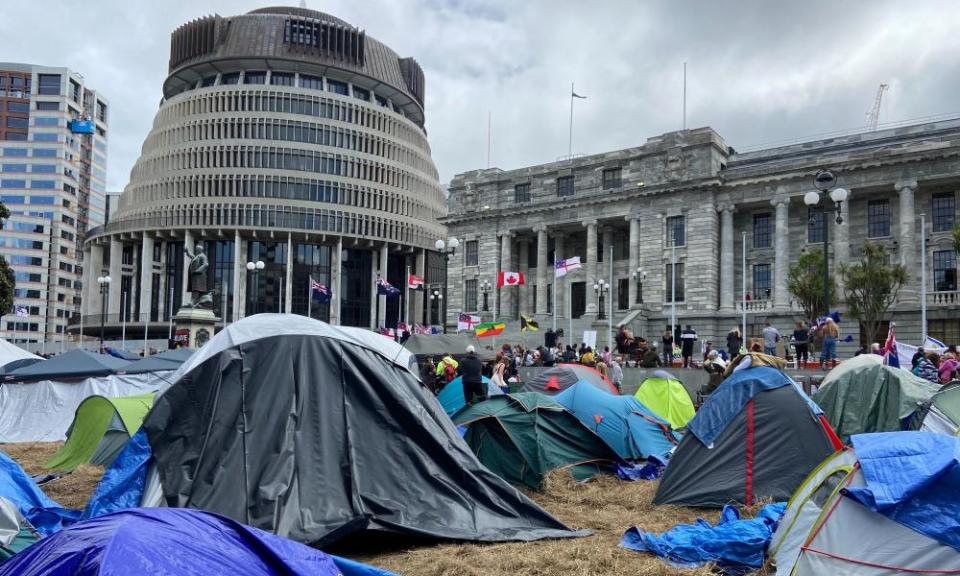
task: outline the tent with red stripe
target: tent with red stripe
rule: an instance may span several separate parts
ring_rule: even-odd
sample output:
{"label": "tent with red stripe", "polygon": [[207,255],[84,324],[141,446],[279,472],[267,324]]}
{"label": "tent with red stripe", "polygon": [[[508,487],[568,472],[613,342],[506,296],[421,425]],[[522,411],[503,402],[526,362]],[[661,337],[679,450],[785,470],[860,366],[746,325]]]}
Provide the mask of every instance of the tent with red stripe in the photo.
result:
{"label": "tent with red stripe", "polygon": [[585,381],[596,388],[615,395],[619,394],[616,388],[608,378],[595,369],[584,365],[574,364],[558,364],[539,373],[524,384],[521,391],[526,392],[538,392],[550,395],[555,395],[567,389],[581,381]]}
{"label": "tent with red stripe", "polygon": [[734,502],[749,505],[767,498],[777,501],[787,500],[813,469],[828,456],[843,447],[820,410],[786,374],[771,367],[756,367],[735,372],[722,383],[688,424],[688,432],[672,457],[658,488],[654,504],[668,503],[702,507],[718,507]]}

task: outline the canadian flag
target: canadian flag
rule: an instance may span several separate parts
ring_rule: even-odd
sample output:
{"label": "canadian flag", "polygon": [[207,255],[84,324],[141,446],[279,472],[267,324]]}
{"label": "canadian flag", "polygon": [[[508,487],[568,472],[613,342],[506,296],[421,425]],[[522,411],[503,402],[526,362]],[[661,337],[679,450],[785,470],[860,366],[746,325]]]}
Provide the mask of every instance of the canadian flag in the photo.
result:
{"label": "canadian flag", "polygon": [[498,274],[497,283],[497,287],[521,285],[525,284],[524,274],[520,272],[500,271]]}

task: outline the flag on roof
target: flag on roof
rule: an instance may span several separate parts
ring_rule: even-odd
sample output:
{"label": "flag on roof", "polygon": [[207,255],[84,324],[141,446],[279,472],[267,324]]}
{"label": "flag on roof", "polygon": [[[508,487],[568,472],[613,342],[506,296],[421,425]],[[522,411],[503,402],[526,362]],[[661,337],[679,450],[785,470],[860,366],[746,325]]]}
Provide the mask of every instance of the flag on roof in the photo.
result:
{"label": "flag on roof", "polygon": [[26,306],[17,305],[14,309],[15,316],[20,317],[29,317],[29,312]]}
{"label": "flag on roof", "polygon": [[475,333],[478,338],[498,335],[502,333],[505,328],[505,322],[489,322],[487,323],[482,323],[476,326]]}
{"label": "flag on roof", "polygon": [[525,278],[523,272],[499,271],[497,279],[497,287],[520,285],[525,284]]}
{"label": "flag on roof", "polygon": [[413,274],[409,274],[408,279],[408,285],[410,289],[420,290],[424,288],[425,278],[417,276]]}
{"label": "flag on roof", "polygon": [[472,330],[481,323],[481,317],[477,315],[472,315],[464,313],[459,313],[457,329],[460,330]]}
{"label": "flag on roof", "polygon": [[393,286],[382,276],[378,276],[376,281],[377,285],[377,291],[378,295],[383,295],[389,297],[395,297],[400,295],[401,291],[397,288]]}
{"label": "flag on roof", "polygon": [[323,303],[328,303],[331,299],[331,295],[328,287],[324,284],[318,282],[311,277],[310,280],[310,290],[313,300]]}
{"label": "flag on roof", "polygon": [[570,272],[581,267],[581,263],[579,255],[570,258],[558,260],[555,261],[555,273],[556,277],[563,277],[569,272]]}
{"label": "flag on roof", "polygon": [[900,367],[897,348],[897,344],[895,336],[895,323],[891,322],[888,331],[888,335],[882,351],[881,350],[884,360],[884,364],[893,367]]}
{"label": "flag on roof", "polygon": [[535,331],[539,330],[539,325],[537,321],[525,315],[521,314],[520,316],[521,324],[521,332],[530,331]]}

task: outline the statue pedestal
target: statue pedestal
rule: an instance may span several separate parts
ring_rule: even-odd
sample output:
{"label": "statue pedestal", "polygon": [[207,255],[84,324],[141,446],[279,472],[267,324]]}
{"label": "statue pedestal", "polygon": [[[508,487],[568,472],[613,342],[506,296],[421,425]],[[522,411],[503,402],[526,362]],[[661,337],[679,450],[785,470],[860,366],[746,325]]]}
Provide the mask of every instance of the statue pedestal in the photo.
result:
{"label": "statue pedestal", "polygon": [[215,333],[215,324],[220,320],[215,315],[212,310],[196,308],[181,308],[174,317],[175,327],[175,334],[174,339],[183,346],[198,349],[208,342]]}

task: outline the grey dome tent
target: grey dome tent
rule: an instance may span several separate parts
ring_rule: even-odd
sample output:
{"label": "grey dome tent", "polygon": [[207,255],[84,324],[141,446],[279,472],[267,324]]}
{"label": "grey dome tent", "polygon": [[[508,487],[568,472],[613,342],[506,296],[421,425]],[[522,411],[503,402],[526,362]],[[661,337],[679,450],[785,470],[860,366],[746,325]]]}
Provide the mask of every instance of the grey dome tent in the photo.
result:
{"label": "grey dome tent", "polygon": [[147,484],[158,480],[164,503],[171,507],[193,507],[215,512],[302,542],[323,545],[359,531],[382,531],[442,539],[489,541],[527,540],[579,536],[479,463],[431,392],[408,370],[410,353],[391,340],[365,330],[343,328],[295,315],[259,314],[231,324],[197,352],[169,379],[173,384],[159,396],[143,424],[156,474],[150,473]]}

